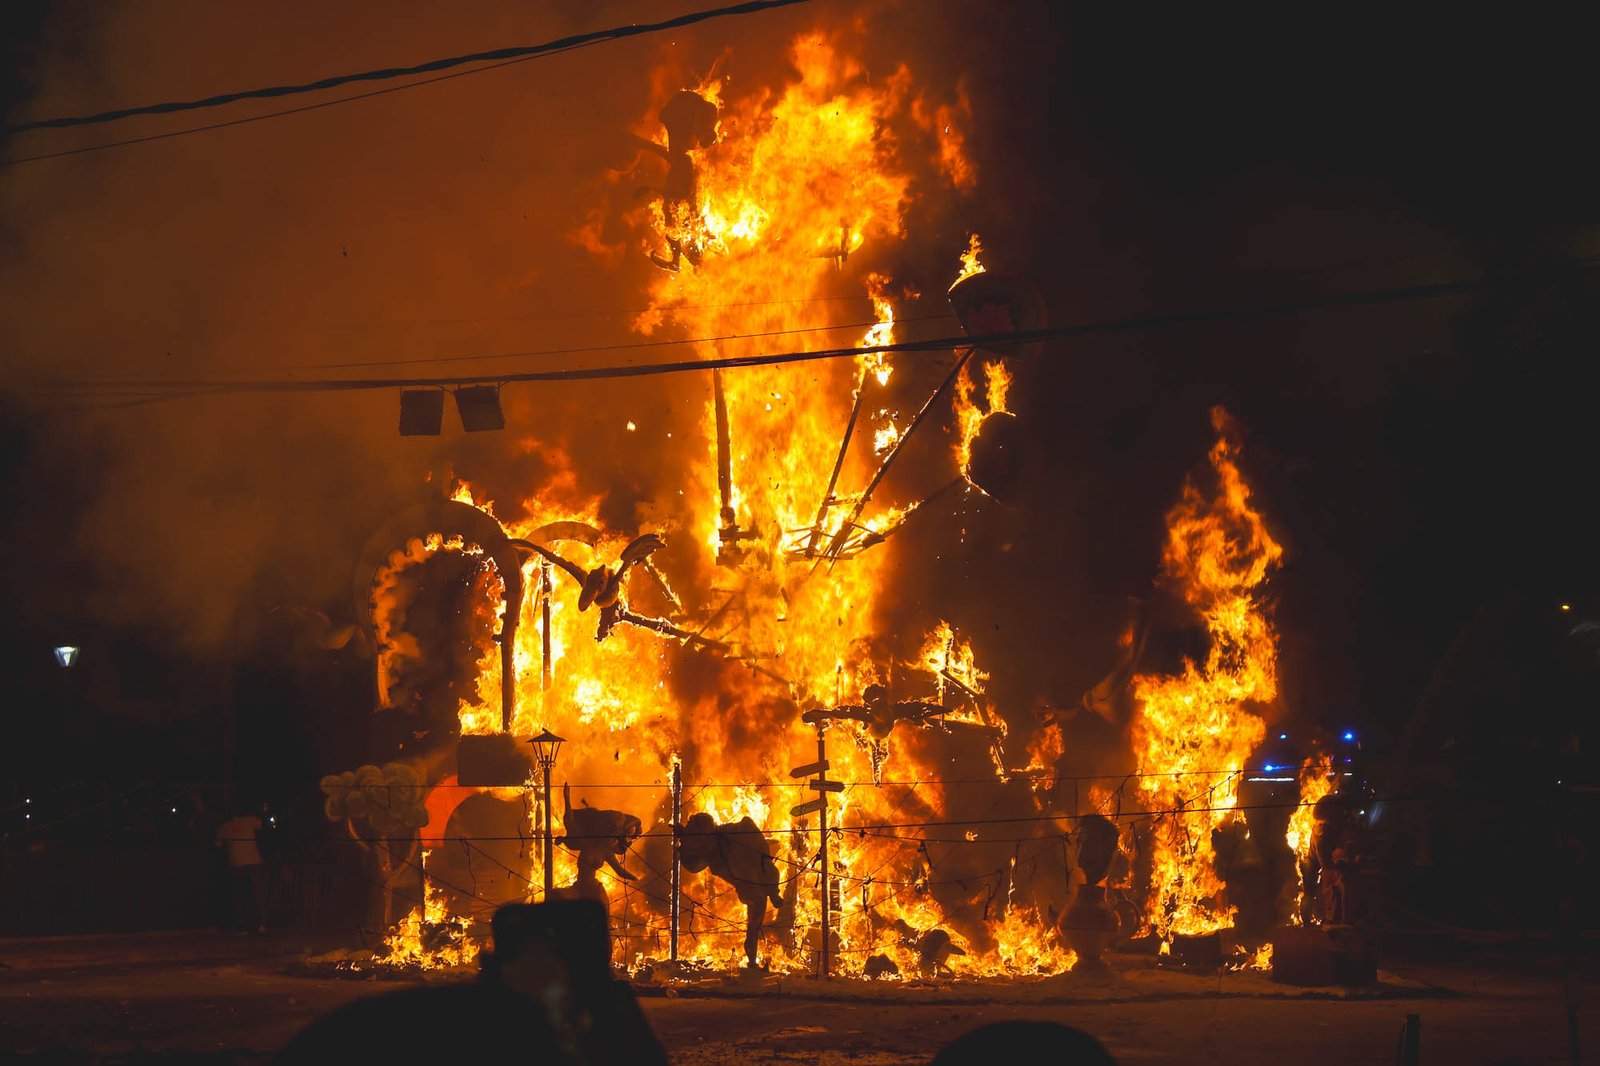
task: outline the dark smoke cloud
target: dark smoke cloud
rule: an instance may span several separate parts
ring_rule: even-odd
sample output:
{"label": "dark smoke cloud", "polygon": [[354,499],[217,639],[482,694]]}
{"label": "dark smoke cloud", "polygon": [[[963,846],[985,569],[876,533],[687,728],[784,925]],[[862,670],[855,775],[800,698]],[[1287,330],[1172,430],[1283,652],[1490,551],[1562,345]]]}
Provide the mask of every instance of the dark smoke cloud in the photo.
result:
{"label": "dark smoke cloud", "polygon": [[[540,360],[439,363],[366,369],[335,364],[625,343],[648,265],[601,263],[570,240],[594,178],[627,157],[626,131],[648,103],[651,69],[674,44],[642,37],[384,97],[223,131],[9,168],[0,179],[11,240],[4,249],[6,376],[13,387],[39,379],[283,377],[458,373]],[[224,641],[235,614],[257,595],[337,605],[365,532],[453,472],[472,479],[509,510],[547,471],[550,446],[568,446],[588,492],[620,487],[604,509],[626,527],[659,474],[660,450],[622,448],[626,417],[658,431],[684,415],[670,385],[506,390],[509,433],[464,437],[448,411],[444,437],[400,439],[394,392],[189,400],[82,413],[34,409],[41,437],[75,454],[72,489],[45,520],[72,544],[97,593],[85,613],[160,626],[200,647]],[[292,5],[263,12],[198,3],[151,12],[135,7],[55,10],[44,22],[28,101],[11,112],[19,119],[269,84],[538,40],[672,13],[667,4],[481,5],[469,20],[421,5]],[[222,115],[221,112],[11,139],[12,156],[172,128]]]}

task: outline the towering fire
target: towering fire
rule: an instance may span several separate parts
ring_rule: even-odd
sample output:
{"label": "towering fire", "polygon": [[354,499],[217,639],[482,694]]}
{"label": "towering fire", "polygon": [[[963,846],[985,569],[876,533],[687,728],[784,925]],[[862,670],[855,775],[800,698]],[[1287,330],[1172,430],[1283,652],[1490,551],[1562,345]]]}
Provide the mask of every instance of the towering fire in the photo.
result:
{"label": "towering fire", "polygon": [[1251,493],[1235,462],[1238,447],[1235,424],[1220,406],[1211,413],[1218,438],[1208,457],[1217,482],[1210,492],[1190,480],[1169,515],[1164,572],[1204,622],[1211,643],[1204,663],[1186,661],[1179,677],[1140,675],[1135,679],[1134,750],[1140,761],[1140,786],[1147,809],[1155,814],[1151,836],[1153,865],[1148,920],[1159,936],[1201,934],[1230,926],[1233,909],[1222,902],[1212,833],[1236,820],[1238,784],[1248,756],[1264,737],[1264,720],[1248,708],[1269,703],[1276,695],[1276,638],[1263,594],[1263,584],[1283,554],[1251,502]]}
{"label": "towering fire", "polygon": [[[687,785],[682,819],[702,812],[723,827],[747,817],[766,834],[780,877],[761,955],[776,967],[812,967],[826,935],[836,972],[915,973],[1060,970],[1070,963],[1031,907],[1011,901],[1015,855],[1002,856],[984,877],[943,876],[939,870],[967,870],[971,830],[933,849],[894,830],[897,821],[937,823],[950,811],[952,764],[998,777],[1004,722],[989,703],[970,646],[946,623],[924,638],[886,626],[878,596],[897,560],[891,533],[901,514],[868,498],[880,463],[902,436],[887,387],[894,367],[881,353],[855,359],[707,373],[698,440],[673,442],[693,457],[675,487],[683,502],[656,530],[606,530],[580,477],[540,485],[505,531],[538,549],[525,564],[511,733],[524,737],[546,727],[567,738],[559,770],[581,802],[632,813],[649,829],[636,850],[640,879],[627,883],[603,867],[597,876],[629,958],[663,953],[671,830],[665,784],[676,762]],[[655,142],[670,171],[649,208],[648,254],[661,269],[636,328],[699,337],[782,336],[788,348],[837,346],[842,328],[870,347],[895,339],[894,280],[857,265],[901,237],[916,166],[968,183],[975,171],[961,156],[955,109],[915,98],[908,70],[874,82],[836,38],[812,33],[793,43],[794,78],[779,87],[734,99],[720,83],[674,94],[658,110],[667,135]],[[720,963],[737,961],[747,903],[713,862],[704,874],[685,874],[684,956]],[[393,670],[414,650],[400,632],[406,598],[397,574],[440,550],[476,550],[436,538],[405,546],[382,572],[375,601]],[[475,694],[460,707],[463,737],[500,731],[501,658],[486,641]],[[819,795],[789,773],[820,753],[843,791]],[[544,876],[538,847],[520,848],[497,858],[533,886]],[[626,570],[633,536],[661,532],[667,546]],[[987,410],[1003,410],[1006,375],[998,361],[988,367]],[[621,566],[626,574],[614,605],[583,598]],[[934,129],[940,133],[919,161],[895,130]],[[446,820],[496,791],[459,789],[474,796],[429,806]],[[519,832],[535,838],[544,812],[518,807]],[[555,884],[573,885],[574,860],[558,847]],[[478,581],[489,604],[503,585],[486,565]],[[828,804],[829,840],[820,836],[816,799]],[[824,853],[831,915],[822,921]],[[417,928],[439,927],[432,906]],[[975,237],[964,269],[977,270]],[[482,901],[453,900],[462,913]],[[395,957],[415,957],[408,939]]]}
{"label": "towering fire", "polygon": [[[463,745],[510,732],[508,751],[545,728],[567,739],[556,774],[572,793],[543,811],[536,788],[462,784],[449,757],[422,760],[430,784],[426,901],[391,944],[394,959],[465,957],[460,916],[536,894],[546,875],[538,839],[547,816],[560,838],[585,818],[637,822],[614,867],[591,862],[581,875],[572,839],[555,849],[554,885],[606,899],[624,963],[665,954],[671,916],[669,877],[675,836],[751,829],[741,847],[768,850],[776,878],[712,852],[684,872],[681,956],[721,966],[741,961],[747,910],[764,919],[761,960],[780,969],[813,968],[826,944],[836,973],[1058,973],[1074,962],[1051,928],[1067,901],[1039,893],[1028,881],[1069,883],[1060,826],[1003,759],[1007,723],[987,695],[988,675],[954,625],[907,632],[880,598],[900,560],[893,531],[902,514],[872,499],[882,464],[908,430],[895,419],[889,358],[868,352],[855,358],[707,371],[695,418],[669,444],[686,458],[678,481],[656,493],[672,502],[623,530],[602,521],[604,483],[548,441],[523,440],[557,470],[499,522],[524,559],[520,576],[495,571],[506,556],[463,538],[419,537],[398,545],[379,569],[373,595],[381,703],[421,650],[405,635],[412,569],[451,551],[474,564],[478,674],[457,715]],[[881,345],[894,339],[896,282],[875,265],[901,236],[918,172],[971,182],[952,108],[918,99],[906,69],[875,82],[836,37],[813,33],[794,42],[788,82],[740,97],[715,82],[655,102],[667,135],[655,142],[670,171],[646,209],[646,253],[660,267],[636,329],[700,338],[782,337],[786,349]],[[1175,677],[1136,675],[1132,730],[1145,812],[1156,812],[1148,922],[1162,937],[1227,925],[1210,835],[1236,817],[1237,777],[1264,730],[1255,708],[1275,697],[1275,648],[1262,585],[1282,553],[1251,504],[1230,419],[1217,409],[1213,492],[1190,483],[1168,517],[1165,571],[1210,632],[1210,652]],[[963,356],[954,403],[953,475],[966,472],[973,441],[985,419],[1005,413],[1012,377],[1005,360]],[[515,633],[510,708],[494,633]],[[915,151],[895,130],[934,127],[946,134]],[[961,259],[961,279],[983,272],[975,233]],[[516,619],[496,618],[508,587],[524,588]],[[1028,745],[1036,762],[1060,755],[1060,734]],[[685,784],[676,827],[668,785],[676,770]],[[701,341],[704,358],[743,352]],[[616,422],[642,434],[633,412],[614,411]],[[466,485],[453,498],[488,512]],[[467,825],[500,827],[475,841]]]}

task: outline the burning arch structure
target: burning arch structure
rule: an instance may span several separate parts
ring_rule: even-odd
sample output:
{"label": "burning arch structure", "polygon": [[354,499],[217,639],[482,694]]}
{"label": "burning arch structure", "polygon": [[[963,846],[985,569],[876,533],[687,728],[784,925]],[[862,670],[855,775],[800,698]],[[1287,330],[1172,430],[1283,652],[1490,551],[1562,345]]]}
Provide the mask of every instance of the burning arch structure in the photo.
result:
{"label": "burning arch structure", "polygon": [[429,537],[458,541],[463,546],[476,546],[493,561],[503,586],[503,603],[498,640],[501,648],[501,716],[507,730],[514,716],[516,698],[515,638],[524,595],[522,560],[499,522],[479,508],[454,499],[438,498],[413,505],[391,517],[372,534],[361,552],[355,569],[353,594],[355,615],[370,645],[380,653],[375,655],[375,698],[380,706],[384,705],[387,685],[373,592],[381,570],[386,566],[397,570],[406,564],[405,544],[425,542]]}

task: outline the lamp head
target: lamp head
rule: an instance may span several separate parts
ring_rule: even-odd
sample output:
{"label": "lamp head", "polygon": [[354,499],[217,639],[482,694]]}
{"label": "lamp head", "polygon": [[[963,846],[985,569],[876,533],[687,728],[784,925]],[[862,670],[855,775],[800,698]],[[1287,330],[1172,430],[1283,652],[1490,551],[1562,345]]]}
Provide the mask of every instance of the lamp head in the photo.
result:
{"label": "lamp head", "polygon": [[539,735],[532,738],[528,741],[534,747],[536,759],[543,771],[548,774],[553,767],[564,739],[552,733],[549,729],[545,727]]}

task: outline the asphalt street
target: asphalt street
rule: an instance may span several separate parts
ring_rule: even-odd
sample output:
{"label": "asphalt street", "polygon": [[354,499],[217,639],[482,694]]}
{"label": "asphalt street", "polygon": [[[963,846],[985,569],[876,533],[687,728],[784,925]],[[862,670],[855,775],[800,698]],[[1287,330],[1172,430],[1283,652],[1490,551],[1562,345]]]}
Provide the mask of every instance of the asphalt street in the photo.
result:
{"label": "asphalt street", "polygon": [[[1012,1018],[1052,1019],[1092,1032],[1125,1063],[1293,1063],[1297,1066],[1395,1062],[1397,1036],[1408,1014],[1420,1016],[1425,1065],[1568,1064],[1567,985],[1559,957],[1541,951],[1482,951],[1446,962],[1394,961],[1373,989],[1292,989],[1261,974],[1188,975],[1119,966],[1107,980],[1083,981],[1063,977],[914,985],[787,977],[710,977],[671,986],[645,983],[638,988],[645,1010],[676,1064],[926,1063],[942,1044],[983,1023]],[[285,934],[255,937],[202,931],[3,940],[0,949],[0,1053],[12,1061],[102,1063],[179,1061],[260,1063],[314,1017],[353,999],[416,983],[420,979],[341,974],[311,961],[335,946]],[[1595,1033],[1593,972],[1577,983],[1579,1033]],[[461,980],[461,975],[429,975],[420,981]]]}

